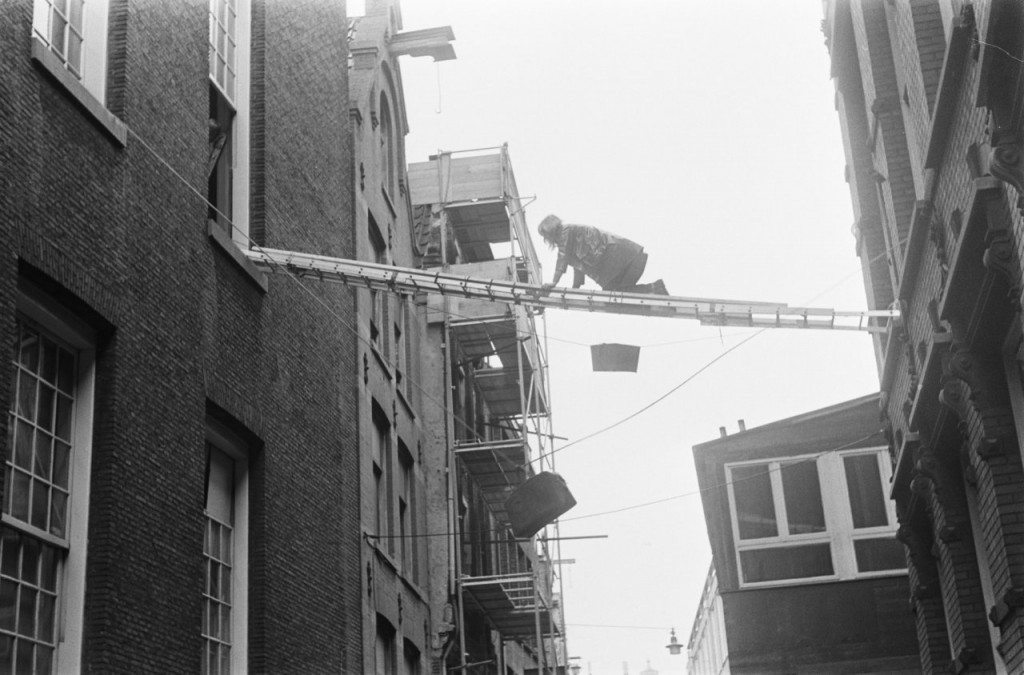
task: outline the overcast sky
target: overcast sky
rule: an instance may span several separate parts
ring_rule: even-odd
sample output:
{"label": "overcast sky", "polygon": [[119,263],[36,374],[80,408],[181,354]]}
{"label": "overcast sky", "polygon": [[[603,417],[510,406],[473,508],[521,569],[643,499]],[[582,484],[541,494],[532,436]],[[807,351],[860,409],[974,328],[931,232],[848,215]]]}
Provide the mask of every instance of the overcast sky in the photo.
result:
{"label": "overcast sky", "polygon": [[[414,163],[437,151],[507,145],[521,196],[536,198],[525,211],[532,232],[546,213],[607,229],[642,243],[651,255],[645,280],[663,279],[672,294],[858,310],[866,306],[851,227],[853,221],[826,47],[820,30],[821,4],[812,0],[404,0],[404,30],[451,25],[458,59],[441,63],[405,57],[401,65],[408,117],[407,159]],[[585,674],[638,674],[649,664],[663,675],[685,672],[685,655],[670,657],[665,647],[672,626],[683,644],[687,642],[711,556],[693,465],[692,446],[718,437],[722,425],[735,434],[739,418],[752,427],[875,392],[879,386],[869,336],[863,332],[767,330],[682,384],[752,331],[703,327],[688,321],[549,311],[547,317],[555,431],[573,441],[624,419],[679,387],[650,409],[554,456],[578,504],[562,518],[561,536],[607,535],[601,539],[564,541],[560,555],[576,563],[562,567],[570,656],[579,656]],[[639,373],[592,373],[589,345],[607,342],[641,345]],[[550,279],[555,257],[541,246],[545,275]]]}

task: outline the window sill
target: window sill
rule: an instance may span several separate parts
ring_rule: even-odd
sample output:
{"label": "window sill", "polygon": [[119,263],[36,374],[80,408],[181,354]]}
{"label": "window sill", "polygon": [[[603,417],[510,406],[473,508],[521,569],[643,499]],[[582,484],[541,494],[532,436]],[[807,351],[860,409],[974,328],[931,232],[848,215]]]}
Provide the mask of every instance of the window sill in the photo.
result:
{"label": "window sill", "polygon": [[785,579],[760,582],[739,582],[738,591],[768,589],[823,584],[843,583],[891,577],[908,576],[908,570],[904,569],[884,570],[873,572],[860,572],[850,576],[831,575],[827,576]]}
{"label": "window sill", "polygon": [[370,349],[385,375],[388,380],[393,380],[393,374],[390,366],[376,345],[371,343]]}
{"label": "window sill", "polygon": [[407,413],[412,419],[416,419],[416,414],[406,394],[401,387],[396,389],[398,399],[402,404]]}
{"label": "window sill", "polygon": [[398,565],[395,559],[382,545],[382,540],[376,536],[370,535],[368,540],[376,555],[379,560],[390,568],[394,572],[398,575]]}
{"label": "window sill", "polygon": [[238,247],[227,235],[222,228],[213,221],[207,220],[207,234],[212,243],[224,252],[249,279],[260,288],[263,293],[268,292],[268,284],[267,275],[258,269],[255,264],[246,257]]}
{"label": "window sill", "polygon": [[32,40],[32,58],[35,63],[55,80],[75,101],[84,111],[90,115],[111,138],[123,147],[127,145],[127,125],[111,112],[77,80],[70,73],[42,40],[33,35]]}
{"label": "window sill", "polygon": [[424,603],[428,602],[426,593],[419,585],[403,573],[400,577],[403,583],[408,590],[419,598]]}

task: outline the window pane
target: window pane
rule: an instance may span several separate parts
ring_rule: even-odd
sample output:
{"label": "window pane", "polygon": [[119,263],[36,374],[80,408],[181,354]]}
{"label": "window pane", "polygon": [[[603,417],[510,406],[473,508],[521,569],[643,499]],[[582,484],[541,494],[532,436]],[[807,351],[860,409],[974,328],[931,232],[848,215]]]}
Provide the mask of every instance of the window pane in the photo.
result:
{"label": "window pane", "polygon": [[730,471],[735,500],[740,539],[748,539],[777,536],[778,532],[768,464],[760,465],[732,467]]}
{"label": "window pane", "polygon": [[780,469],[781,473],[789,534],[800,534],[826,531],[825,521],[816,461],[808,460],[785,465]]}
{"label": "window pane", "polygon": [[743,578],[747,583],[789,579],[806,578],[833,575],[833,569],[830,547],[828,543],[790,547],[742,551],[740,555]]}
{"label": "window pane", "polygon": [[854,529],[889,525],[888,518],[876,454],[844,456],[844,464],[848,488],[850,505]]}
{"label": "window pane", "polygon": [[207,501],[206,508],[208,514],[219,522],[230,525],[233,521],[232,504],[234,492],[234,460],[225,453],[218,450],[211,445],[208,449],[209,472]]}
{"label": "window pane", "polygon": [[855,540],[854,545],[858,572],[867,572],[906,569],[906,561],[903,546],[893,538]]}

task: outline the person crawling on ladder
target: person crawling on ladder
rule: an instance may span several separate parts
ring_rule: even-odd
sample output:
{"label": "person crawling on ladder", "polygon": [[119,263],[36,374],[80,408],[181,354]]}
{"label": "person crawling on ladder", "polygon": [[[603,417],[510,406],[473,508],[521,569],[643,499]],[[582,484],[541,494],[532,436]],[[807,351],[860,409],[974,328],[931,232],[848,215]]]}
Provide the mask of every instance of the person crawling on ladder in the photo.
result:
{"label": "person crawling on ladder", "polygon": [[598,283],[603,290],[623,292],[669,295],[661,278],[653,283],[641,284],[637,283],[644,271],[648,257],[642,246],[628,239],[592,226],[565,224],[556,215],[548,215],[539,223],[538,232],[551,249],[557,249],[558,255],[553,280],[542,285],[545,290],[553,289],[570,265],[574,270],[573,288],[580,288],[588,276]]}

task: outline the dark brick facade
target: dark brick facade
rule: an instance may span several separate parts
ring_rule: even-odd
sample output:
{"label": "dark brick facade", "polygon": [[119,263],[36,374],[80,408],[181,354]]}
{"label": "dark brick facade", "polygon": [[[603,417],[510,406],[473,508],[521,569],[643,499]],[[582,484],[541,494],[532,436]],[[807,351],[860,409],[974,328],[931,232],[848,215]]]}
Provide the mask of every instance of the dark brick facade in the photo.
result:
{"label": "dark brick facade", "polygon": [[[358,673],[362,670],[359,505],[355,309],[352,291],[273,276],[264,290],[207,235],[205,191],[208,144],[208,8],[206,2],[110,2],[107,109],[128,128],[124,145],[32,57],[32,0],[0,3],[0,221],[7,254],[0,262],[0,326],[10,345],[19,280],[31,280],[98,332],[82,671],[95,673],[200,672],[205,431],[207,413],[217,417],[250,442],[249,671],[272,673]],[[352,258],[354,249],[344,2],[253,0],[251,225],[253,237],[268,245]],[[9,407],[9,368],[0,369],[0,401]]]}
{"label": "dark brick facade", "polygon": [[[923,672],[1011,673],[1024,671],[1024,528],[1020,495],[1024,480],[1021,442],[1024,419],[1021,310],[1024,173],[1021,168],[1024,109],[1024,6],[1014,0],[992,0],[970,3],[957,0],[832,0],[826,4],[825,34],[832,59],[860,252],[872,308],[895,301],[903,315],[876,344],[882,383],[881,419],[887,430],[894,467],[893,491],[910,568],[910,607],[916,619],[921,665]],[[895,138],[886,131],[901,126]]]}

